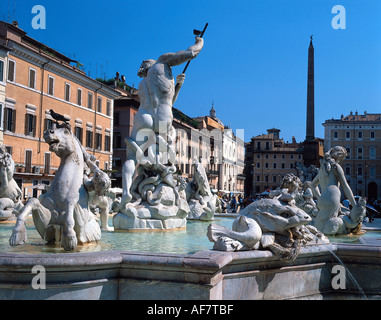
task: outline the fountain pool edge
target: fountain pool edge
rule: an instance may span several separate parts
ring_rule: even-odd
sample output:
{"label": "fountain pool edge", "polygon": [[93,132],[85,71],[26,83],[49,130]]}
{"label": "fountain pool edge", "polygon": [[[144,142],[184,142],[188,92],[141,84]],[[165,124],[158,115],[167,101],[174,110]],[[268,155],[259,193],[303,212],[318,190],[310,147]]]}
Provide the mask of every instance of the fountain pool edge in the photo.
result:
{"label": "fountain pool edge", "polygon": [[[356,294],[356,288],[347,280],[346,290],[334,290],[331,285],[332,277],[332,267],[337,264],[327,248],[319,245],[301,248],[300,254],[292,264],[282,261],[268,251],[253,251],[228,253],[210,250],[200,251],[194,254],[166,254],[124,251],[105,251],[86,253],[57,254],[53,255],[0,253],[0,299],[31,299],[35,300],[51,299],[132,300],[202,300],[301,299],[349,298]],[[361,244],[330,244],[329,248],[337,254],[357,280],[369,298],[378,298],[381,293],[381,247]],[[36,289],[32,288],[32,281],[36,274],[31,272],[35,265],[42,265],[46,271],[46,289]]]}

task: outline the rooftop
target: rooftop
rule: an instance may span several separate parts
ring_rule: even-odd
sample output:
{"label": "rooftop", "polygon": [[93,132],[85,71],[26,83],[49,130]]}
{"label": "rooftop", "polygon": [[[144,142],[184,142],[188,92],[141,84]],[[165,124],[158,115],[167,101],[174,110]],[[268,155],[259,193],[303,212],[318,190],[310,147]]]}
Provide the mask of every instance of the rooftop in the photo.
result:
{"label": "rooftop", "polygon": [[340,122],[381,122],[381,113],[370,114],[365,111],[363,115],[358,114],[357,110],[355,113],[351,112],[348,116],[341,115],[340,119],[335,119],[333,118],[325,121],[325,123]]}

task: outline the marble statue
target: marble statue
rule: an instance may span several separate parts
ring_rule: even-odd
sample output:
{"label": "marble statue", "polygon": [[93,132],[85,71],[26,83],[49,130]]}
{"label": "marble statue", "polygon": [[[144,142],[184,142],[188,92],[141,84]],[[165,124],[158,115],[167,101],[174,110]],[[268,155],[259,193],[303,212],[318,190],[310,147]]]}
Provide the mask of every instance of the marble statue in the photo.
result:
{"label": "marble statue", "polygon": [[303,184],[300,179],[300,178],[292,173],[289,173],[284,176],[282,180],[281,186],[275,190],[272,190],[269,195],[270,198],[276,198],[281,201],[286,203],[295,205],[304,211],[312,217],[316,217],[317,211],[316,206],[311,188],[311,182],[307,180]]}
{"label": "marble statue", "polygon": [[[84,176],[84,162],[93,170],[95,165],[89,161],[90,156],[84,152],[83,148],[72,132],[69,124],[65,123],[60,124],[55,122],[52,128],[44,132],[44,139],[49,145],[49,150],[55,153],[61,160],[60,165],[52,182],[46,193],[37,198],[30,198],[18,215],[16,223],[9,241],[10,245],[14,246],[22,244],[27,241],[25,222],[31,212],[34,224],[36,229],[40,235],[48,244],[59,242],[66,251],[71,251],[75,249],[78,244],[84,244],[100,240],[101,236],[101,232],[99,224],[89,209],[89,195],[85,185]],[[92,182],[96,185],[99,181],[101,183],[93,188],[102,188],[103,182],[96,179]]]}
{"label": "marble statue", "polygon": [[204,166],[196,158],[193,159],[194,175],[193,179],[188,185],[186,189],[186,198],[190,208],[190,211],[186,219],[193,220],[201,220],[208,221],[213,219],[215,213],[218,208],[219,201],[217,196],[211,192],[207,176],[205,170]]}
{"label": "marble statue", "polygon": [[130,137],[125,139],[127,147],[127,159],[123,166],[123,193],[118,209],[119,213],[114,216],[114,227],[124,229],[162,229],[181,228],[185,227],[186,222],[185,218],[189,212],[189,207],[185,199],[181,197],[178,191],[179,183],[175,176],[176,169],[175,165],[176,155],[174,147],[176,132],[172,124],[173,119],[172,106],[176,100],[185,78],[184,74],[178,74],[176,87],[172,73],[172,67],[194,59],[199,53],[203,47],[203,38],[196,37],[195,43],[186,50],[161,55],[156,61],[151,59],[143,61],[137,75],[142,78],[138,90],[140,101],[140,107],[134,119],[134,124]]}
{"label": "marble statue", "polygon": [[0,221],[12,220],[15,219],[14,212],[19,210],[23,208],[22,199],[22,192],[21,190],[13,178],[15,166],[14,162],[11,156],[7,151],[5,146],[0,146]]}
{"label": "marble statue", "polygon": [[[357,204],[351,189],[347,182],[342,168],[340,164],[344,160],[347,155],[346,149],[340,146],[335,146],[327,152],[321,162],[319,172],[311,184],[311,188],[314,195],[317,199],[317,207],[318,211],[313,223],[316,228],[325,234],[330,235],[347,234],[358,230],[361,226],[362,221],[366,214],[365,207],[366,203],[364,199],[360,199]],[[341,203],[341,194],[340,187],[342,187],[344,194],[347,198],[352,206],[351,211],[347,210]]]}
{"label": "marble statue", "polygon": [[107,231],[114,231],[114,228],[109,226],[108,221],[110,210],[110,206],[111,200],[108,195],[109,191],[111,187],[111,181],[107,174],[98,168],[95,163],[95,159],[89,156],[85,164],[89,163],[92,167],[90,168],[86,165],[84,177],[84,183],[89,195],[89,206],[92,212],[98,209],[100,215],[101,229]]}
{"label": "marble statue", "polygon": [[259,249],[271,250],[276,255],[286,261],[292,261],[297,257],[299,250],[302,245],[310,245],[322,242],[329,243],[327,238],[313,226],[308,225],[311,221],[311,217],[295,205],[279,201],[276,197],[272,199],[262,199],[254,202],[241,211],[239,216],[233,223],[231,230],[213,223],[208,227],[207,235],[210,241],[214,243],[213,250],[226,251],[241,251]]}

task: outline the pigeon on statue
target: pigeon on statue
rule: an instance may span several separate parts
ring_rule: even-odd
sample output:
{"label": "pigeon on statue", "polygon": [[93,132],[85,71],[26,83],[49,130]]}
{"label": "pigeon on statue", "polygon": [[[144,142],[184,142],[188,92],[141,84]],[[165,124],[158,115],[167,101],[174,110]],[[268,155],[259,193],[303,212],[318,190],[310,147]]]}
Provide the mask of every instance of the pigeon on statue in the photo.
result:
{"label": "pigeon on statue", "polygon": [[50,109],[50,113],[52,117],[55,121],[62,121],[66,123],[67,123],[70,119],[66,117],[63,115],[57,113],[52,110],[54,109]]}

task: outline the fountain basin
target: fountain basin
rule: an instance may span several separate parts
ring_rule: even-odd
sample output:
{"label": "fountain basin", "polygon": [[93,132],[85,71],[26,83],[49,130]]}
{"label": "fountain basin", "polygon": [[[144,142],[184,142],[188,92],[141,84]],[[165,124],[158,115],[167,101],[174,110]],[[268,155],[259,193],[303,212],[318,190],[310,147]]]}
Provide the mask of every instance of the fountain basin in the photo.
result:
{"label": "fountain basin", "polygon": [[[55,254],[26,254],[4,253],[0,254],[0,299],[68,299],[72,300],[85,299],[117,300],[115,299],[140,300],[202,300],[299,299],[341,299],[358,297],[356,288],[347,278],[346,289],[335,290],[332,286],[332,267],[338,264],[325,246],[302,247],[300,254],[293,263],[282,262],[269,251],[254,251],[230,253],[206,250],[190,255],[120,251],[106,251],[87,253]],[[328,245],[340,258],[356,279],[368,298],[379,298],[381,293],[381,252],[379,247],[359,244]],[[46,273],[46,289],[33,289],[32,282],[36,274],[32,273],[32,268],[37,265],[44,266]]]}
{"label": "fountain basin", "polygon": [[[119,250],[104,250],[93,252],[55,253],[56,254],[14,252],[0,253],[0,299],[71,299],[114,300],[118,299],[135,300],[228,300],[293,299],[347,299],[360,298],[358,289],[347,276],[345,289],[334,289],[332,285],[333,274],[331,269],[339,264],[331,254],[330,249],[339,257],[354,277],[369,299],[381,298],[381,247],[373,244],[355,243],[334,243],[327,246],[323,245],[302,247],[297,259],[292,263],[282,261],[269,251],[221,252],[210,250],[201,250],[194,253],[163,253]],[[32,272],[34,266],[44,266],[46,285],[45,289],[34,289],[32,283],[37,274]]]}

